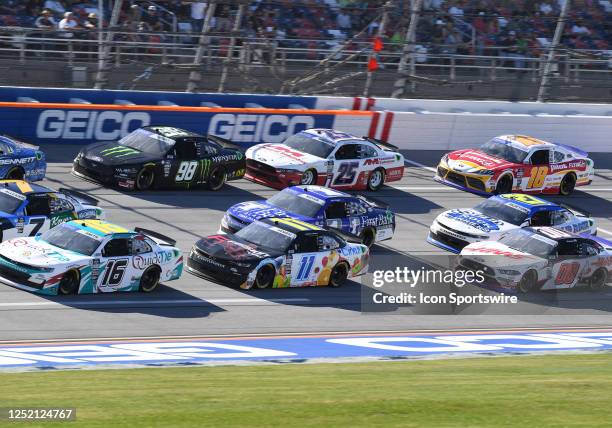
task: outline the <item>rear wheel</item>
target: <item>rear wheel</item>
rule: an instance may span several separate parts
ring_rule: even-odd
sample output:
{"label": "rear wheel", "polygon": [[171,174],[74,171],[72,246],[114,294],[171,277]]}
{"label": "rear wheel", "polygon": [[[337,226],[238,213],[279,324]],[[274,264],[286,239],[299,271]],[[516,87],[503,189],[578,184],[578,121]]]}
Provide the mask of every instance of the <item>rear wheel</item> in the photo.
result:
{"label": "rear wheel", "polygon": [[214,191],[219,190],[225,183],[227,179],[227,174],[225,170],[222,166],[218,166],[212,170],[208,178],[208,188]]}
{"label": "rear wheel", "polygon": [[6,178],[6,179],[15,180],[23,180],[25,175],[23,169],[22,169],[18,167],[14,167],[7,173]]}
{"label": "rear wheel", "polygon": [[153,185],[155,178],[155,174],[152,168],[146,167],[141,169],[137,175],[135,182],[135,186],[137,190],[145,191],[150,189]]}
{"label": "rear wheel", "polygon": [[344,263],[338,263],[333,269],[330,275],[329,286],[334,287],[339,287],[343,285],[346,281],[348,277],[348,266]]}
{"label": "rear wheel", "polygon": [[496,185],[495,192],[495,194],[502,194],[511,193],[512,191],[513,183],[513,179],[510,175],[505,175],[499,179]]}
{"label": "rear wheel", "polygon": [[560,184],[559,191],[560,194],[566,196],[570,195],[574,190],[577,181],[576,176],[574,173],[570,173],[566,175],[565,175],[562,180]]}
{"label": "rear wheel", "polygon": [[605,286],[607,280],[608,274],[605,268],[601,268],[594,272],[589,281],[589,288],[594,291],[598,291],[602,290]]}
{"label": "rear wheel", "polygon": [[265,265],[259,269],[256,275],[254,286],[259,289],[263,289],[271,287],[273,283],[275,274],[275,268],[271,265]]}
{"label": "rear wheel", "polygon": [[154,291],[157,287],[159,283],[160,277],[160,271],[159,267],[155,266],[149,266],[143,273],[140,279],[139,291],[147,293]]}
{"label": "rear wheel", "polygon": [[69,271],[65,273],[60,281],[58,288],[58,294],[62,295],[66,295],[77,294],[79,286],[79,274],[75,271]]}
{"label": "rear wheel", "polygon": [[527,271],[523,276],[518,284],[518,288],[519,292],[524,293],[528,293],[535,290],[537,281],[537,273],[533,271]]}
{"label": "rear wheel", "polygon": [[375,234],[374,230],[370,229],[367,229],[363,231],[362,236],[362,243],[368,247],[369,249],[375,242]]}
{"label": "rear wheel", "polygon": [[316,184],[317,176],[317,174],[315,170],[310,169],[306,171],[305,171],[302,176],[300,182],[300,184],[305,185],[312,185]]}
{"label": "rear wheel", "polygon": [[385,176],[384,170],[380,169],[376,169],[369,176],[367,185],[369,190],[374,191],[378,190],[379,189],[383,186],[384,182]]}

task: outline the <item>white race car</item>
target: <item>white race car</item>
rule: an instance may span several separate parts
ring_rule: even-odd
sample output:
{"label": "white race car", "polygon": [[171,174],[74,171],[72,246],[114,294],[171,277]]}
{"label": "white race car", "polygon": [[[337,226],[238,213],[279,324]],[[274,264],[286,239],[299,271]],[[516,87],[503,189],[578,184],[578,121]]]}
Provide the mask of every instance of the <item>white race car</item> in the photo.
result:
{"label": "white race car", "polygon": [[36,237],[20,238],[11,239],[0,244],[0,282],[25,290],[45,295],[99,293],[120,291],[124,292],[131,291],[152,292],[161,281],[168,281],[180,278],[183,267],[183,257],[181,251],[174,246],[174,241],[156,233],[141,229],[131,231],[119,226],[99,220],[79,220],[64,223]]}
{"label": "white race car", "polygon": [[401,180],[404,170],[404,159],[395,146],[367,137],[360,138],[346,133],[328,129],[310,129],[291,136],[281,144],[257,144],[246,151],[246,163],[247,169],[245,178],[277,189],[283,189],[292,185],[317,185],[346,190],[378,190],[384,183]]}
{"label": "white race car", "polygon": [[442,213],[433,222],[427,239],[429,243],[449,251],[457,253],[468,244],[481,241],[497,239],[501,234],[509,230],[529,226],[552,226],[558,229],[576,233],[587,233],[595,235],[597,231],[597,224],[593,218],[572,208],[556,204],[534,196],[523,194],[505,194],[491,197],[471,209],[465,208],[449,210]]}
{"label": "white race car", "polygon": [[461,251],[459,259],[459,268],[483,272],[488,287],[501,291],[525,293],[536,290],[566,289],[581,286],[588,286],[594,290],[600,290],[608,283],[612,272],[612,242],[585,234],[579,235],[549,227],[510,230],[502,235],[498,241],[486,241],[468,245]]}

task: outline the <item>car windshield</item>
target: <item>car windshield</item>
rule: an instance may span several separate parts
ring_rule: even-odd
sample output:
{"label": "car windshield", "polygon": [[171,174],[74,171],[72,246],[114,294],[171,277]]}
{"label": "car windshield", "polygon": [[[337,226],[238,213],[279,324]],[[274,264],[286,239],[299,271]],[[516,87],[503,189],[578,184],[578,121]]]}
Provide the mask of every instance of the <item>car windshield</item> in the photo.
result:
{"label": "car windshield", "polygon": [[279,251],[286,252],[289,247],[295,238],[295,235],[282,229],[273,226],[269,226],[255,222],[237,232],[236,236],[244,240],[257,246]]}
{"label": "car windshield", "polygon": [[489,199],[484,201],[477,205],[474,209],[485,215],[519,226],[523,224],[527,219],[529,214],[529,210],[523,209],[519,206],[512,203],[506,203],[496,200]]}
{"label": "car windshield", "polygon": [[308,137],[300,134],[296,134],[288,138],[283,144],[284,144],[296,150],[321,158],[326,158],[330,155],[334,148],[332,144],[327,143],[314,138]]}
{"label": "car windshield", "polygon": [[8,189],[0,189],[0,211],[10,214],[13,214],[21,205],[25,198],[23,196]]}
{"label": "car windshield", "polygon": [[310,199],[306,196],[296,193],[290,189],[285,189],[267,200],[268,203],[274,206],[285,210],[292,213],[307,217],[315,217],[318,213],[322,206],[322,205]]}
{"label": "car windshield", "polygon": [[66,223],[54,228],[42,234],[41,239],[46,242],[61,249],[67,250],[89,256],[93,254],[99,246],[102,241],[100,238],[95,237],[84,230],[78,228]]}
{"label": "car windshield", "polygon": [[127,147],[146,153],[154,155],[164,155],[175,143],[175,141],[171,139],[141,128],[136,130],[119,140],[118,144]]}
{"label": "car windshield", "polygon": [[557,242],[533,232],[523,229],[515,229],[501,236],[499,242],[510,248],[523,252],[541,257],[546,257],[554,253],[557,246]]}
{"label": "car windshield", "polygon": [[521,150],[510,145],[502,140],[498,139],[493,139],[488,142],[482,145],[480,148],[481,151],[491,156],[503,159],[509,162],[516,163],[522,163],[527,156],[529,152]]}

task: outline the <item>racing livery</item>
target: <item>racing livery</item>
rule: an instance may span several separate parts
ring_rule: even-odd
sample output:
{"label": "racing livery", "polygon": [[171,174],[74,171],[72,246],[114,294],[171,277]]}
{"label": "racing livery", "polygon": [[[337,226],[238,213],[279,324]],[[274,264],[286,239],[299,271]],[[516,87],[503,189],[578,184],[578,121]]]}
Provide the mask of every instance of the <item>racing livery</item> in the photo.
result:
{"label": "racing livery", "polygon": [[26,180],[31,181],[38,181],[44,179],[46,172],[46,158],[44,153],[38,149],[39,147],[28,144],[6,135],[0,135],[0,178]]}
{"label": "racing livery", "polygon": [[349,243],[336,234],[293,218],[267,218],[255,221],[234,234],[218,234],[206,237],[196,242],[189,256],[186,269],[191,273],[220,283],[224,285],[237,286],[243,289],[274,287],[275,288],[321,286],[340,287],[347,279],[367,273],[369,254],[368,248],[362,244]]}
{"label": "racing livery", "polygon": [[65,222],[77,219],[103,219],[105,215],[102,209],[97,207],[97,200],[79,192],[62,188],[58,192],[47,187],[20,180],[0,180],[0,241],[21,237],[35,236],[61,224]]}
{"label": "racing livery", "polygon": [[291,217],[309,223],[338,230],[343,233],[358,237],[364,245],[370,247],[376,242],[392,239],[395,227],[395,215],[384,203],[360,196],[355,196],[332,189],[319,186],[294,186],[285,189],[266,200],[243,202],[230,207],[221,222],[221,232],[234,233],[256,220],[275,217]]}
{"label": "racing livery", "polygon": [[142,229],[131,231],[119,226],[99,220],[74,220],[60,225],[36,237],[20,238],[11,239],[0,244],[0,282],[25,290],[45,295],[74,294],[139,291],[150,292],[156,288],[160,281],[168,281],[180,278],[183,267],[183,255],[172,240],[156,233]]}
{"label": "racing livery", "polygon": [[340,189],[369,190],[378,190],[384,183],[401,180],[404,170],[404,160],[397,147],[369,137],[359,138],[346,133],[329,129],[308,129],[290,137],[281,144],[257,144],[246,151],[247,172],[244,178],[278,189],[282,189],[292,185],[302,184],[307,185],[318,185]]}
{"label": "racing livery", "polygon": [[523,194],[504,194],[496,196],[492,196],[471,209],[465,208],[449,210],[442,213],[433,222],[427,239],[429,243],[449,251],[457,253],[464,247],[471,243],[488,240],[494,240],[508,230],[529,226],[549,226],[575,233],[587,233],[595,235],[597,231],[596,221],[586,214],[569,207],[553,203],[531,195]]}
{"label": "racing livery", "polygon": [[461,252],[459,268],[482,271],[486,279],[485,286],[501,291],[522,293],[538,290],[566,289],[581,286],[588,286],[594,290],[600,290],[606,285],[612,272],[612,242],[584,234],[580,235],[549,227],[530,228],[512,230],[502,235],[498,241],[488,241],[471,244],[465,247]]}
{"label": "racing livery", "polygon": [[570,195],[576,186],[583,186],[591,183],[594,173],[594,162],[589,158],[587,153],[575,147],[547,142],[523,135],[503,135],[492,139],[477,150],[473,149],[460,150],[449,153],[442,158],[437,168],[435,180],[453,187],[479,194],[526,193],[537,193]]}
{"label": "racing livery", "polygon": [[147,190],[154,187],[168,187],[189,188],[203,185],[212,190],[219,190],[226,181],[242,178],[245,173],[245,160],[243,152],[229,141],[212,135],[203,136],[182,129],[164,126],[149,126],[135,130],[117,142],[100,142],[89,145],[81,150],[74,161],[72,172],[79,177],[110,186],[116,186],[130,190]]}

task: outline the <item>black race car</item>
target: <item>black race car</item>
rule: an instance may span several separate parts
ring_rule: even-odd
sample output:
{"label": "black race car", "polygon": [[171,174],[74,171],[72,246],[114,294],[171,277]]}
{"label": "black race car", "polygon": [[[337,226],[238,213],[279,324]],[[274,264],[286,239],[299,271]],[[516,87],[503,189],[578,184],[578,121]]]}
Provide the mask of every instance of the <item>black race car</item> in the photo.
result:
{"label": "black race car", "polygon": [[177,128],[165,126],[147,126],[134,131],[118,141],[94,143],[83,148],[74,160],[72,173],[79,177],[105,185],[116,186],[131,190],[146,190],[151,188],[172,187],[188,188],[203,185],[212,190],[219,190],[226,181],[242,178],[246,172],[245,157],[241,148],[222,138],[210,135],[204,136]]}

